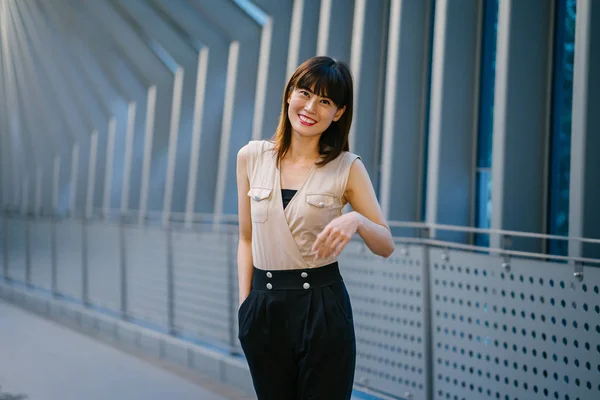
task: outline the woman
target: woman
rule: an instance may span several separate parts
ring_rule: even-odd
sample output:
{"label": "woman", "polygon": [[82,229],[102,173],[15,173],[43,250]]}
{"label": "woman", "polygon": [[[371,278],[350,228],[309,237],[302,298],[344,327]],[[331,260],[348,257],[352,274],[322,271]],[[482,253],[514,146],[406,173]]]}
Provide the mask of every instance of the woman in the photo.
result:
{"label": "woman", "polygon": [[[352,78],[347,66],[328,57],[314,57],[303,63],[290,78],[284,93],[279,124],[273,141],[252,141],[239,151],[237,161],[238,206],[240,236],[238,252],[239,308],[239,338],[249,365],[258,400],[324,400],[351,399],[356,354],[352,311],[348,295],[340,274],[336,258],[354,234],[358,233],[372,252],[388,258],[394,250],[394,242],[379,205],[371,182],[360,157],[349,152],[348,139],[352,116],[353,98]],[[342,215],[342,208],[348,202],[354,211]]]}

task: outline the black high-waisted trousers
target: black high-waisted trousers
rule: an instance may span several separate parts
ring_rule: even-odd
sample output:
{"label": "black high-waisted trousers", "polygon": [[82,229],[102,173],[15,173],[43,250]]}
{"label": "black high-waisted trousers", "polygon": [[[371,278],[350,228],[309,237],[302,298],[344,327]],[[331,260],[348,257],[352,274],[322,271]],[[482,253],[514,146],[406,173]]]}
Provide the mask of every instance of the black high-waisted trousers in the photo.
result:
{"label": "black high-waisted trousers", "polygon": [[348,400],[351,396],[354,377],[356,350],[352,311],[349,297],[341,277],[337,262],[320,268],[299,270],[268,271],[254,268],[251,292],[238,310],[239,326],[239,338],[248,363],[256,392],[259,400]]}

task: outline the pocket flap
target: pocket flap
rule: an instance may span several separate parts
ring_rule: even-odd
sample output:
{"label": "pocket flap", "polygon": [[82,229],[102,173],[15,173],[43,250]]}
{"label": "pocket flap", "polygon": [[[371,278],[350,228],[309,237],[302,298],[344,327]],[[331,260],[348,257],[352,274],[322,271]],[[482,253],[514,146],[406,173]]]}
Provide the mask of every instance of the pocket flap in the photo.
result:
{"label": "pocket flap", "polygon": [[307,203],[319,208],[328,208],[336,206],[338,203],[338,199],[332,194],[324,193],[318,194],[312,193],[314,194],[307,194],[306,199]]}
{"label": "pocket flap", "polygon": [[270,197],[272,190],[273,189],[259,188],[251,188],[248,193],[248,196],[252,198],[255,201],[261,201],[266,199]]}

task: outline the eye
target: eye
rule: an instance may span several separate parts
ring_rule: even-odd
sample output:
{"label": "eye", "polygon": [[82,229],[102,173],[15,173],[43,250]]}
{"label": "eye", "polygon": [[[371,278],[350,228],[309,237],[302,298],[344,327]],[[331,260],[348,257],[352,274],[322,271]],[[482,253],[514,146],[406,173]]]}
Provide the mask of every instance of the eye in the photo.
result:
{"label": "eye", "polygon": [[308,97],[309,95],[309,93],[305,90],[299,90],[299,93],[303,96]]}
{"label": "eye", "polygon": [[321,100],[321,103],[326,105],[330,105],[332,103],[328,100],[326,99],[322,99],[324,100]]}

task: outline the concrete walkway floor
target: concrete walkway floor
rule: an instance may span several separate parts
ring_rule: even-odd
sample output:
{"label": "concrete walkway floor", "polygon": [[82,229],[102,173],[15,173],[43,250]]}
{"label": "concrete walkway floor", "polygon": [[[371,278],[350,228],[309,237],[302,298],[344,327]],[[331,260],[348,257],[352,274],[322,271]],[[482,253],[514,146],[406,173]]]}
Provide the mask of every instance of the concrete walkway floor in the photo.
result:
{"label": "concrete walkway floor", "polygon": [[219,383],[195,377],[189,380],[182,374],[122,351],[108,344],[90,337],[1,301],[0,302],[0,400],[17,399],[19,394],[26,395],[23,399],[36,400],[160,400],[167,399],[188,400],[249,400],[254,398],[234,389],[225,387]]}

